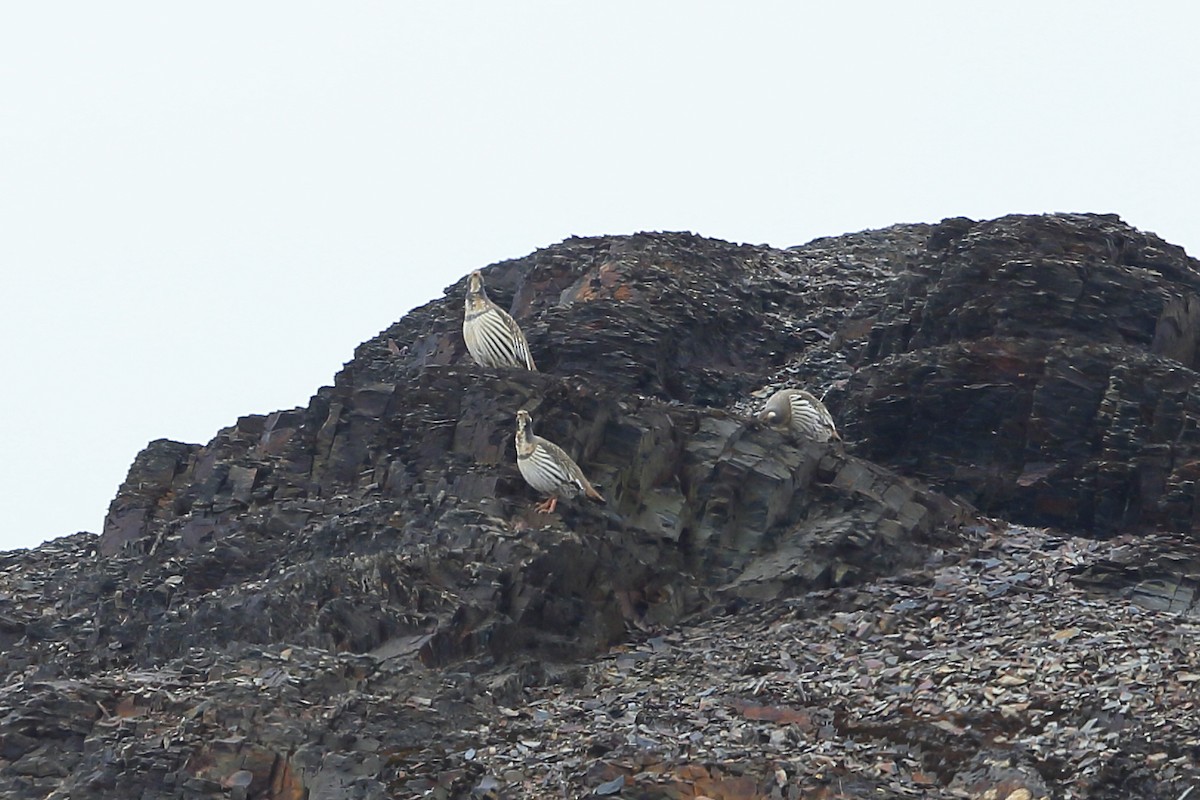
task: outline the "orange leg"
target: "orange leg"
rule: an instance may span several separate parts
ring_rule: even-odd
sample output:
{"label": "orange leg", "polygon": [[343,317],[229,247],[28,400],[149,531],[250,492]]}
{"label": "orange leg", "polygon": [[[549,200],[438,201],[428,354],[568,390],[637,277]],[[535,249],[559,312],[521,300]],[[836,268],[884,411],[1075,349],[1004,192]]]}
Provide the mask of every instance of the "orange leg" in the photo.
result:
{"label": "orange leg", "polygon": [[535,506],[535,510],[541,513],[552,513],[556,507],[557,499],[557,495],[552,495],[549,499],[540,503]]}

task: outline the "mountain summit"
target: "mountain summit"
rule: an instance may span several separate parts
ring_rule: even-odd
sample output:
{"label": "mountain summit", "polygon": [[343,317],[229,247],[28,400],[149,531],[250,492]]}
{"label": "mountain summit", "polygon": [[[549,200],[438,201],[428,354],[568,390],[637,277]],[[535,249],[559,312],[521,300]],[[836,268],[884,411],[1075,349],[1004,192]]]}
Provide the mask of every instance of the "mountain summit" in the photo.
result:
{"label": "mountain summit", "polygon": [[[521,327],[538,370],[476,366],[462,339],[467,278],[357,348],[353,359],[305,407],[243,417],[203,445],[156,440],[136,457],[98,536],[78,535],[3,556],[0,578],[0,795],[85,798],[696,797],[1179,797],[1200,782],[1200,738],[1193,720],[1200,626],[1197,478],[1200,474],[1200,268],[1180,249],[1107,215],[1064,214],[893,226],[777,250],[669,232],[575,239],[482,270],[490,298]],[[565,500],[545,514],[516,466],[514,416],[524,408],[603,493],[605,504]],[[828,407],[843,441],[816,442],[758,425],[754,415],[778,389],[805,388]]]}

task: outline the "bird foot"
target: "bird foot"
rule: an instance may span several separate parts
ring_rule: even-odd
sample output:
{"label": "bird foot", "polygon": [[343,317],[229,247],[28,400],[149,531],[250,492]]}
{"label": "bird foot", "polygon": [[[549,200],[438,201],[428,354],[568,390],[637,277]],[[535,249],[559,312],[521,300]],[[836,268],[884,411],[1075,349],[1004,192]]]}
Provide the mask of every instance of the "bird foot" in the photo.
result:
{"label": "bird foot", "polygon": [[551,513],[555,510],[558,497],[554,496],[534,506],[536,512],[546,514]]}

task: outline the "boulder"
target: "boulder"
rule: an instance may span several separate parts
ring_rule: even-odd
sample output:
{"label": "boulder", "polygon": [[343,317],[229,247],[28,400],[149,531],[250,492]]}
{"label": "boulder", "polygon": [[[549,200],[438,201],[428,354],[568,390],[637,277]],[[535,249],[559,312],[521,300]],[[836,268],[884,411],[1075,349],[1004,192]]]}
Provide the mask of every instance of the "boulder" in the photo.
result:
{"label": "boulder", "polygon": [[[303,407],[241,418],[203,445],[157,440],[136,457],[98,536],[81,534],[0,558],[0,794],[13,797],[302,798],[633,796],[648,797],[1180,797],[1200,780],[1191,704],[1200,672],[1192,642],[1200,612],[1196,547],[1198,269],[1184,252],[1109,215],[1070,214],[894,226],[783,249],[721,242],[680,232],[577,238],[486,269],[489,292],[523,327],[541,372],[476,367],[460,339],[464,280],[355,349],[354,358]],[[514,413],[530,411],[538,433],[566,448],[608,499],[604,506],[567,500],[545,515],[515,467]],[[825,397],[846,443],[796,441],[754,424],[752,414],[775,389],[794,384]]]}

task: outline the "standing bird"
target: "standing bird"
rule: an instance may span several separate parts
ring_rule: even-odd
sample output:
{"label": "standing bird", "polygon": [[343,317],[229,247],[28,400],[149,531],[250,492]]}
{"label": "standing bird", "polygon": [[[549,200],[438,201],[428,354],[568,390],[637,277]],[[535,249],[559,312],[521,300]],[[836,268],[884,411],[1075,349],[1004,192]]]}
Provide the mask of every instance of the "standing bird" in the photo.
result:
{"label": "standing bird", "polygon": [[574,461],[557,445],[533,433],[531,416],[523,409],[516,413],[517,428],[515,436],[518,468],[526,482],[538,492],[549,494],[550,498],[537,506],[537,510],[544,513],[552,513],[559,497],[570,499],[582,494],[597,502],[604,503],[604,499],[591,484]]}
{"label": "standing bird", "polygon": [[757,416],[758,420],[770,427],[789,432],[796,437],[806,438],[818,442],[827,442],[831,439],[841,441],[831,414],[821,401],[805,390],[797,389],[785,389],[777,392],[770,397],[763,409]]}
{"label": "standing bird", "polygon": [[489,299],[483,286],[483,279],[479,270],[470,273],[464,311],[463,336],[468,350],[476,363],[485,367],[522,367],[532,371],[537,371],[524,335],[515,321],[510,315]]}

